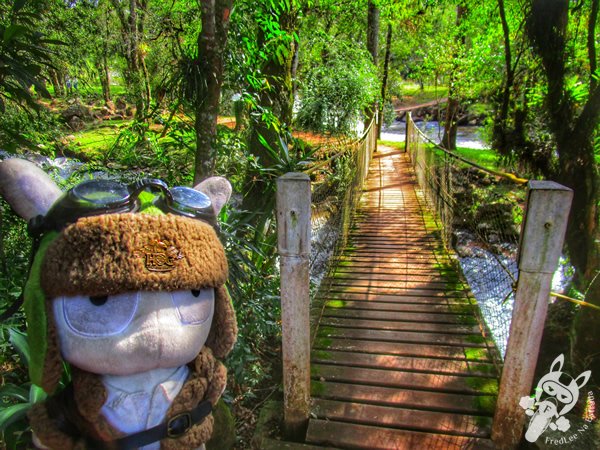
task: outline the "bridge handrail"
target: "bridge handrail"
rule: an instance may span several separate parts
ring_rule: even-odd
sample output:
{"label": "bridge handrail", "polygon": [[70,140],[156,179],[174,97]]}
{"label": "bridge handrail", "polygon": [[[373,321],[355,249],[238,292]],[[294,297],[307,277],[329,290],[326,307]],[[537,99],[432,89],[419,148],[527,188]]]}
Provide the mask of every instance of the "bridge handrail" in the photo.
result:
{"label": "bridge handrail", "polygon": [[369,134],[373,128],[376,121],[374,116],[367,128],[360,137],[356,139],[348,144],[346,144],[344,148],[327,159],[316,164],[302,172],[309,175],[317,170],[330,164],[337,158],[343,155],[351,150],[362,142],[366,141]]}
{"label": "bridge handrail", "polygon": [[488,337],[492,338],[499,350],[496,363],[501,366],[509,334],[512,308],[519,271],[517,266],[519,247],[520,223],[524,215],[524,208],[527,192],[525,179],[512,174],[486,168],[438,145],[430,139],[415,125],[411,115],[406,115],[406,150],[409,154],[417,180],[423,191],[424,198],[440,225],[444,244],[456,253],[463,273],[481,307],[483,324],[487,327],[485,331]]}
{"label": "bridge handrail", "polygon": [[[342,174],[337,174],[332,169],[321,182],[326,185],[325,193],[315,193],[315,186],[306,172],[287,174],[277,180],[277,204],[278,250],[280,257],[282,320],[282,342],[284,390],[284,426],[287,432],[298,438],[309,415],[310,371],[310,347],[325,301],[311,300],[310,288],[324,290],[329,286],[320,286],[321,278],[329,279],[329,273],[336,263],[345,244],[351,216],[359,200],[363,182],[367,174],[371,156],[377,144],[374,119],[361,138],[326,160],[325,164],[335,164]],[[315,281],[315,271],[320,273],[319,279]],[[325,214],[318,209],[325,204]],[[347,153],[348,158],[339,158]]]}
{"label": "bridge handrail", "polygon": [[418,127],[416,125],[412,118],[410,111],[407,115],[407,130],[409,121],[415,126],[415,130],[421,137],[438,150],[443,152],[450,156],[487,173],[507,179],[518,184],[525,184],[530,180],[523,178],[511,173],[498,171],[485,167],[458,154],[447,149],[436,143],[431,139]]}

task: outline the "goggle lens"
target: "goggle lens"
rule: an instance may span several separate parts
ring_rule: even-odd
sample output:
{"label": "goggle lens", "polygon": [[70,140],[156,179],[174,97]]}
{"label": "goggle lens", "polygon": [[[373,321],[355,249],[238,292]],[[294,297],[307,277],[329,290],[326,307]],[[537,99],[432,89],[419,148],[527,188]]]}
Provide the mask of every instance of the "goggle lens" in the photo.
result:
{"label": "goggle lens", "polygon": [[207,195],[203,193],[188,187],[179,186],[171,189],[172,198],[176,209],[186,213],[195,214],[199,211],[207,212],[211,211],[211,200]]}
{"label": "goggle lens", "polygon": [[139,205],[138,198],[141,192],[147,189],[159,192],[154,204],[165,212],[170,212],[206,221],[218,230],[218,226],[210,198],[204,193],[188,187],[180,186],[169,189],[166,183],[160,180],[150,179],[140,180],[129,186],[110,180],[101,180],[97,179],[83,182],[74,187],[56,202],[45,216],[36,217],[30,221],[29,228],[31,235],[38,236],[48,230],[59,230],[68,224],[73,223],[79,218],[93,215],[109,213],[122,213],[135,211]]}
{"label": "goggle lens", "polygon": [[112,180],[92,180],[81,183],[72,189],[73,197],[78,200],[83,202],[88,203],[102,207],[122,202],[128,199],[129,193],[127,186]]}

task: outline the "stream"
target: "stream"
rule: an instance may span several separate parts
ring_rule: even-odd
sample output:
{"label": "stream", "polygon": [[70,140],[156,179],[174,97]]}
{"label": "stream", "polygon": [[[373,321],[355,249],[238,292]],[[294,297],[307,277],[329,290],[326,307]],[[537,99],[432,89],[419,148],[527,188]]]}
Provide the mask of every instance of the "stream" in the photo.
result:
{"label": "stream", "polygon": [[[482,135],[482,127],[478,126],[459,126],[457,133],[457,146],[475,149],[483,149],[490,148],[488,144],[484,142]],[[406,124],[404,121],[395,121],[388,127],[382,126],[381,140],[400,142],[405,142]],[[434,142],[440,142],[442,138],[444,129],[442,125],[436,121],[422,122],[415,122],[421,131]]]}
{"label": "stream", "polygon": [[[475,236],[464,230],[454,230],[455,248],[462,271],[479,306],[483,317],[503,358],[505,354],[513,308],[514,296],[512,292],[513,282],[518,276],[516,256],[518,252],[516,245],[509,243],[500,243],[506,250],[505,254],[515,256],[497,256],[479,245]],[[457,133],[457,146],[475,149],[488,149],[489,145],[483,140],[480,126],[459,126]],[[570,281],[572,268],[563,258],[553,278],[552,291],[563,292]],[[381,140],[405,142],[406,123],[402,121],[395,121],[388,127],[382,127]],[[416,124],[433,142],[440,142],[444,131],[439,121],[417,122]]]}

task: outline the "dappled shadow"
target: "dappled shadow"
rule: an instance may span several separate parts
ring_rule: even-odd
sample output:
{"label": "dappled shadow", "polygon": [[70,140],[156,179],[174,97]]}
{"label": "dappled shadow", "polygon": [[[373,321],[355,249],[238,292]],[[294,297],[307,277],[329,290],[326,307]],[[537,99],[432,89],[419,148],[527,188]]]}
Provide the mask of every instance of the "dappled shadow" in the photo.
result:
{"label": "dappled shadow", "polygon": [[345,448],[388,449],[434,448],[439,449],[491,449],[490,433],[497,386],[497,373],[474,313],[476,306],[443,248],[436,225],[423,210],[410,169],[403,152],[386,152],[374,160],[345,250],[324,299],[324,308],[312,352],[312,415],[307,436],[307,442]]}

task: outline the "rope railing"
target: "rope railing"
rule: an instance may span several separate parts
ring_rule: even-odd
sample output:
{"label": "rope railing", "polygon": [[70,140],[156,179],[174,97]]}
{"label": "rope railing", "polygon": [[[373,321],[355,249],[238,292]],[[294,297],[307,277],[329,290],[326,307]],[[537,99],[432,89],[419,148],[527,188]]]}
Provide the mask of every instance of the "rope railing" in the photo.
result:
{"label": "rope railing", "polygon": [[341,149],[335,149],[332,156],[308,169],[305,173],[311,176],[312,195],[311,228],[312,226],[311,254],[309,258],[311,282],[314,294],[318,289],[325,290],[327,286],[321,286],[321,282],[328,279],[329,272],[337,265],[341,251],[345,246],[352,215],[360,198],[363,184],[367,176],[369,165],[372,155],[376,148],[377,138],[377,128],[373,119],[359,139],[343,144]]}
{"label": "rope railing", "polygon": [[277,244],[280,261],[280,276],[284,402],[284,426],[286,433],[297,439],[301,436],[309,416],[310,384],[310,345],[320,317],[324,297],[313,294],[326,291],[330,286],[320,283],[336,265],[346,241],[352,213],[358,203],[372,154],[376,147],[376,128],[372,120],[362,138],[345,146],[332,157],[303,173],[289,173],[277,178]]}
{"label": "rope railing", "polygon": [[479,305],[483,319],[503,358],[504,357],[511,321],[515,288],[518,277],[517,261],[520,229],[527,192],[526,180],[514,175],[485,168],[441,147],[433,142],[420,131],[408,113],[407,118],[406,150],[409,154],[418,183],[422,189],[425,202],[433,212],[440,227],[443,240],[447,248],[453,248],[458,257],[461,270]]}

